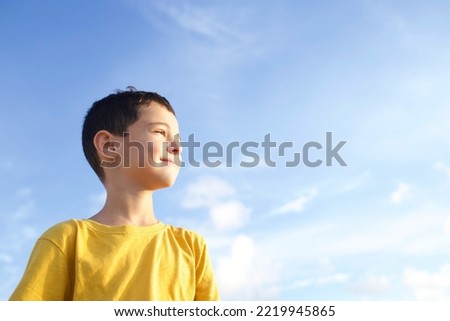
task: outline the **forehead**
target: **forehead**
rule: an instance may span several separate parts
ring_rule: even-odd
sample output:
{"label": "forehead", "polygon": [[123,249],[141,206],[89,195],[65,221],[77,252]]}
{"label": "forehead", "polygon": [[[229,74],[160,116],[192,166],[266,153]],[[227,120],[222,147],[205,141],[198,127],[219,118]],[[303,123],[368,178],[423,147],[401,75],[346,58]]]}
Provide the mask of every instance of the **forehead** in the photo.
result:
{"label": "forehead", "polygon": [[145,106],[141,107],[139,114],[139,118],[136,123],[143,126],[147,126],[152,123],[167,123],[172,131],[179,132],[178,122],[174,114],[171,112],[164,106],[156,102],[151,102],[150,104]]}

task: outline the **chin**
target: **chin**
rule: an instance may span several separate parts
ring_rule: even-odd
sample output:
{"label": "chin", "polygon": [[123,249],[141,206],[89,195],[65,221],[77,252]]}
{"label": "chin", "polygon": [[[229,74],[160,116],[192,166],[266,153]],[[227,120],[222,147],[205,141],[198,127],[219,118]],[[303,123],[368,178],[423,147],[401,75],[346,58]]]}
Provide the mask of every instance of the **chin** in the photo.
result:
{"label": "chin", "polygon": [[151,180],[151,188],[149,189],[156,190],[170,187],[174,185],[176,181],[177,175],[165,175],[162,177],[160,176],[155,178]]}
{"label": "chin", "polygon": [[168,180],[164,182],[163,183],[161,188],[166,188],[171,187],[175,184],[176,178],[175,178],[171,180]]}

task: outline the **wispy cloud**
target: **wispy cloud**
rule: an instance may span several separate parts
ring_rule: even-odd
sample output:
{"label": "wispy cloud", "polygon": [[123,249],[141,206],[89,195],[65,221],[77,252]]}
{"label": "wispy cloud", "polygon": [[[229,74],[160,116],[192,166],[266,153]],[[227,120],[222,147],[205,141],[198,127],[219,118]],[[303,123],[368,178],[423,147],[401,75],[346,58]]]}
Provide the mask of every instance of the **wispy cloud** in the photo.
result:
{"label": "wispy cloud", "polygon": [[15,196],[21,198],[28,197],[32,195],[32,189],[27,187],[24,187],[16,191]]}
{"label": "wispy cloud", "polygon": [[175,3],[163,2],[154,2],[155,7],[172,19],[176,24],[187,31],[199,34],[217,40],[223,40],[227,38],[238,38],[240,33],[233,29],[231,24],[227,24],[222,21],[222,17],[218,9],[210,6],[208,7],[198,7],[188,2],[179,2]]}
{"label": "wispy cloud", "polygon": [[8,219],[4,221],[4,231],[0,235],[0,274],[2,281],[0,285],[0,299],[7,299],[16,285],[22,273],[29,254],[30,248],[37,237],[39,233],[36,227],[37,223],[32,220],[41,216],[35,215],[39,210],[35,204],[32,188],[24,187],[12,192],[10,199],[15,203],[16,207],[4,215]]}
{"label": "wispy cloud", "polygon": [[363,185],[363,184],[370,176],[370,171],[366,171],[360,175],[352,180],[351,180],[344,185],[342,189],[344,190],[342,191],[350,191],[358,188]]}
{"label": "wispy cloud", "polygon": [[[295,243],[301,249],[295,257],[301,262],[316,260],[318,256],[333,259],[365,254],[377,254],[389,252],[418,255],[422,253],[435,253],[441,251],[450,246],[450,240],[444,230],[444,224],[448,217],[447,210],[424,207],[411,212],[400,213],[392,208],[392,213],[371,212],[357,218],[345,216],[337,212],[332,221],[328,218],[321,221],[316,220],[309,222],[298,221],[281,230],[273,232],[270,242],[264,239],[260,240],[274,258],[281,260],[292,259],[292,251],[282,245]],[[417,249],[419,245],[426,248]]]}
{"label": "wispy cloud", "polygon": [[312,188],[304,195],[299,196],[299,197],[280,206],[273,211],[273,213],[277,215],[282,214],[293,212],[300,212],[304,210],[306,205],[314,199],[318,194],[318,189],[314,188]]}
{"label": "wispy cloud", "polygon": [[[250,57],[254,59],[264,55],[268,47],[266,40],[267,34],[249,23],[251,17],[254,21],[259,16],[251,6],[242,5],[238,11],[233,7],[217,2],[209,2],[203,5],[189,1],[165,2],[159,1],[152,1],[150,6],[146,1],[137,1],[140,11],[151,23],[159,28],[166,34],[170,34],[178,39],[179,45],[183,47],[184,58],[189,57],[190,61],[195,64],[197,69],[206,64],[207,69],[202,69],[202,74],[206,73],[208,69],[212,68],[216,71],[231,65],[247,61]],[[262,26],[269,26],[267,23]]]}
{"label": "wispy cloud", "polygon": [[8,264],[13,262],[13,258],[12,255],[11,255],[7,253],[0,253],[0,261],[1,263],[5,263]]}
{"label": "wispy cloud", "polygon": [[32,196],[32,192],[31,188],[25,187],[20,189],[15,192],[15,197],[20,201],[20,205],[16,209],[11,215],[11,219],[14,221],[20,221],[25,219],[31,216],[35,209],[35,202]]}
{"label": "wispy cloud", "polygon": [[34,201],[30,200],[28,201],[17,208],[11,217],[12,219],[17,221],[25,219],[31,215],[35,207]]}

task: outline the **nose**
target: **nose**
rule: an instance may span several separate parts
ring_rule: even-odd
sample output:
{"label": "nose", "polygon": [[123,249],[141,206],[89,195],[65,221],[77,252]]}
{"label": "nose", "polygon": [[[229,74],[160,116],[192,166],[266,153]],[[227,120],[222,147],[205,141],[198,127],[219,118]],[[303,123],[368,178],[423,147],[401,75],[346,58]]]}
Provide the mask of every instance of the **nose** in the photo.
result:
{"label": "nose", "polygon": [[179,140],[175,140],[168,143],[168,152],[176,155],[181,154],[182,150],[181,143]]}

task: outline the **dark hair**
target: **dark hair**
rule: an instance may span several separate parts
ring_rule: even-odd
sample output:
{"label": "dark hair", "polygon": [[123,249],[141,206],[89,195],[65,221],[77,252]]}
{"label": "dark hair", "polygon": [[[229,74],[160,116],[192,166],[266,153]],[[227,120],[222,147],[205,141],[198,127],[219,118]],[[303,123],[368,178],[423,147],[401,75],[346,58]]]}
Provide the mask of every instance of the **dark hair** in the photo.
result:
{"label": "dark hair", "polygon": [[82,132],[82,144],[85,157],[101,181],[104,182],[104,171],[100,165],[100,161],[95,147],[93,141],[96,134],[101,130],[105,130],[114,135],[123,135],[127,130],[129,126],[136,122],[139,119],[141,107],[147,106],[152,102],[156,102],[162,105],[169,111],[175,115],[175,112],[167,99],[155,92],[138,91],[133,87],[130,86],[124,91],[119,90],[115,93],[93,103],[92,107],[88,111],[85,117]]}

